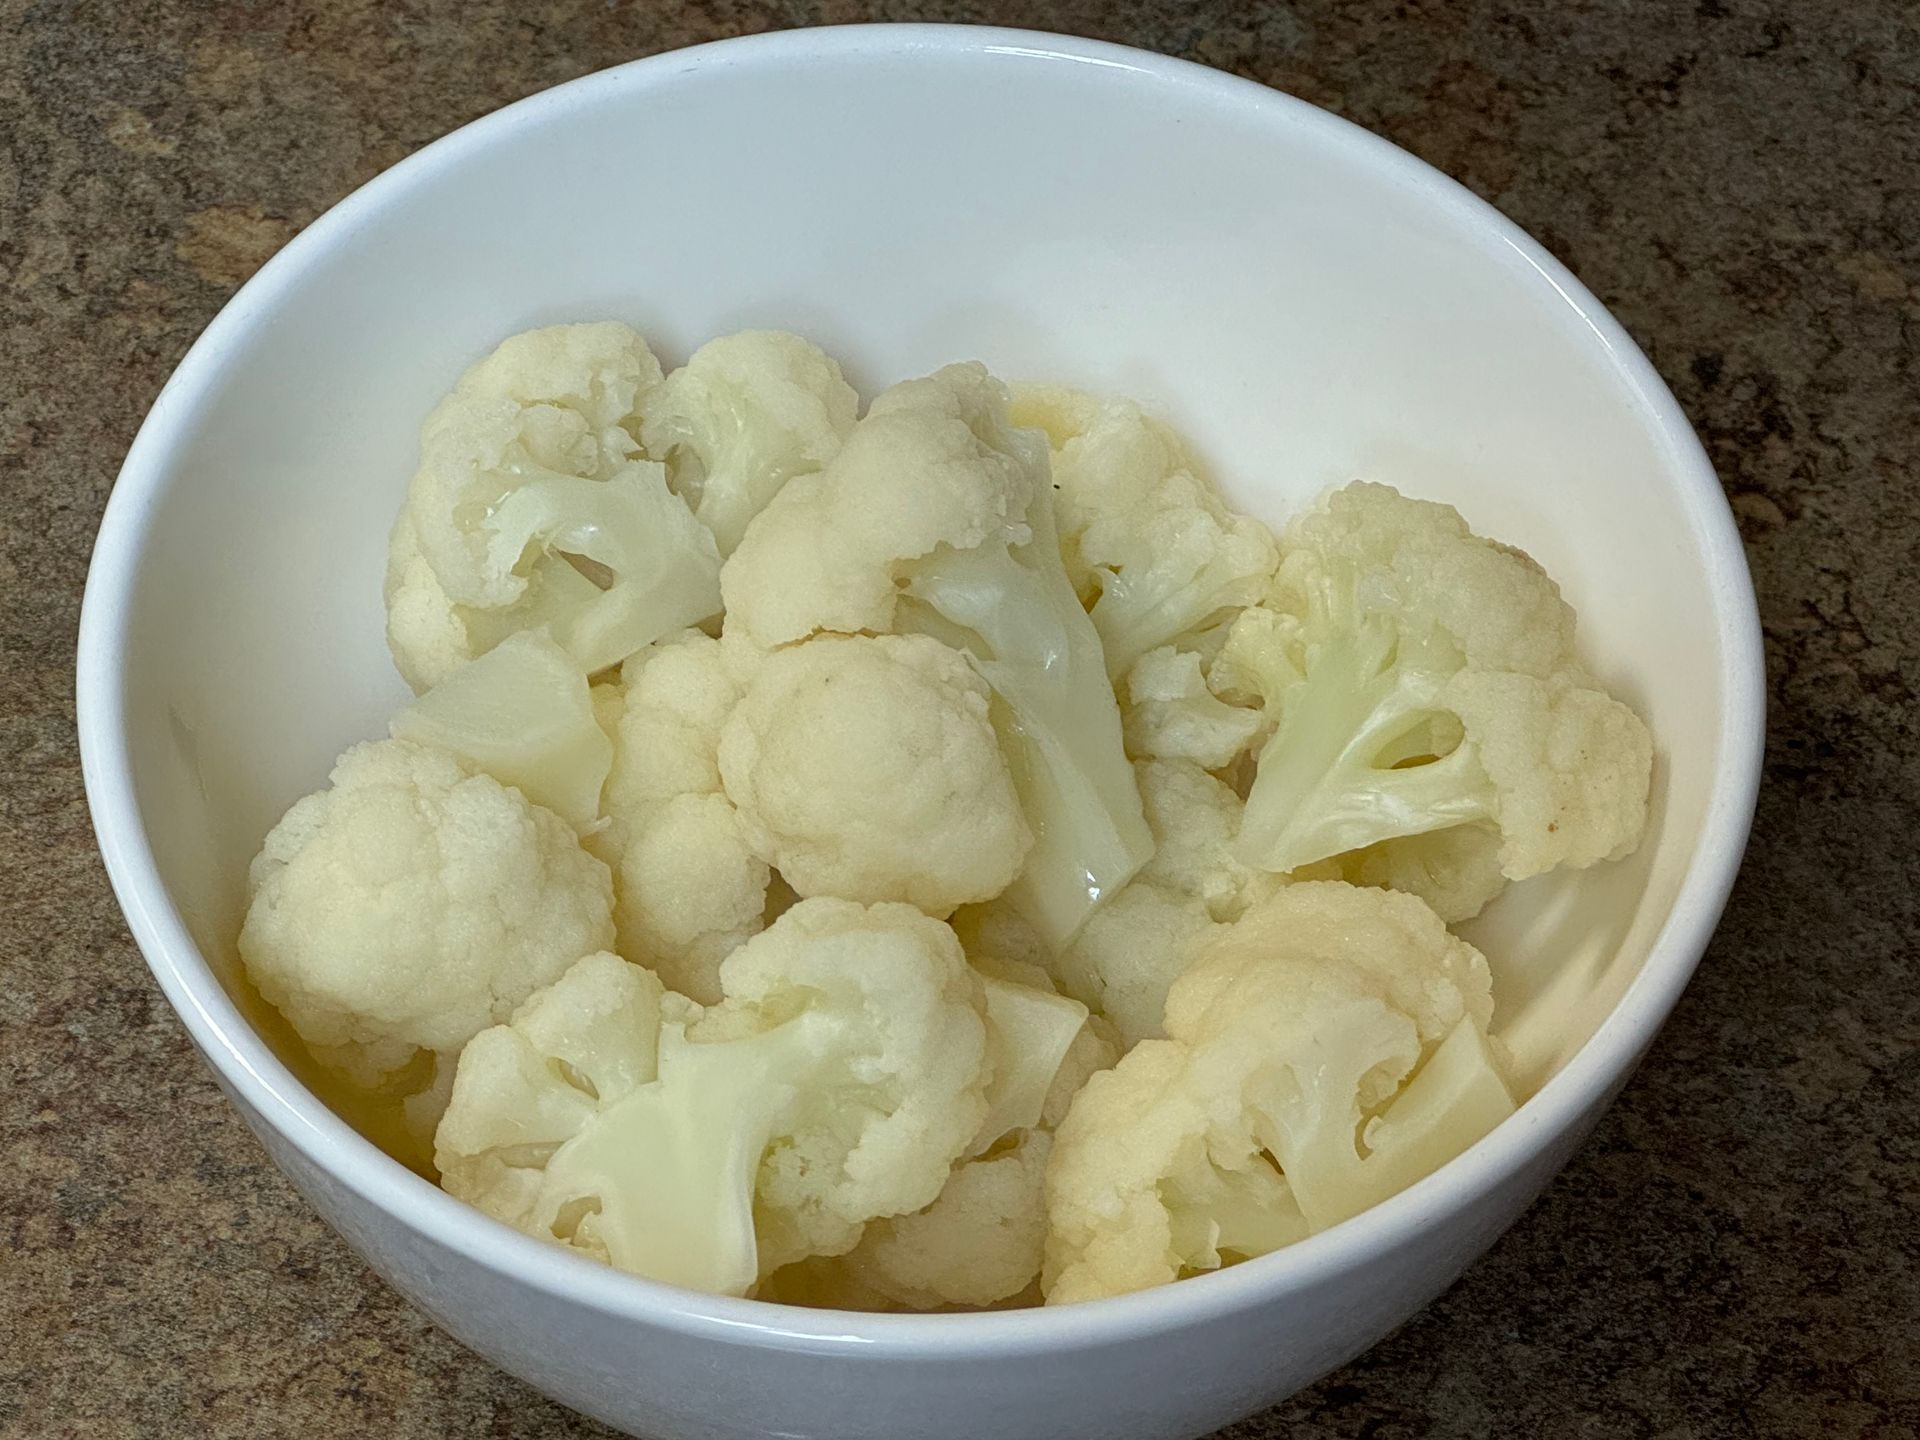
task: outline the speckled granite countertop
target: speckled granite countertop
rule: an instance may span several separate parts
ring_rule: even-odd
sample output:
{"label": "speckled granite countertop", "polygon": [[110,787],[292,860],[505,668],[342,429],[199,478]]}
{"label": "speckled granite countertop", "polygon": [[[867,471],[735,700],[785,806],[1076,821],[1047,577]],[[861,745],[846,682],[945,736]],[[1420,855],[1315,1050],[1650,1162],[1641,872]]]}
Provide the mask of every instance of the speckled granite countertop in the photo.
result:
{"label": "speckled granite countertop", "polygon": [[1768,631],[1772,717],[1768,780],[1747,865],[1719,939],[1644,1068],[1562,1180],[1450,1294],[1359,1362],[1230,1435],[1238,1438],[1920,1436],[1920,905],[1916,905],[1920,662],[1920,10],[1899,0],[1302,0],[1296,4],[771,0],[430,0],[210,4],[0,0],[0,1157],[0,1433],[9,1436],[604,1436],[430,1329],[307,1212],[225,1104],[131,945],[93,849],[75,751],[70,668],[85,560],[116,467],[149,401],[192,338],[259,261],[345,192],[452,126],[530,92],[628,57],[747,30],[869,18],[979,20],[1080,31],[1188,56],[1289,89],[1392,137],[1489,197],[1573,266],[1637,335],[1700,427],[1746,535]]}

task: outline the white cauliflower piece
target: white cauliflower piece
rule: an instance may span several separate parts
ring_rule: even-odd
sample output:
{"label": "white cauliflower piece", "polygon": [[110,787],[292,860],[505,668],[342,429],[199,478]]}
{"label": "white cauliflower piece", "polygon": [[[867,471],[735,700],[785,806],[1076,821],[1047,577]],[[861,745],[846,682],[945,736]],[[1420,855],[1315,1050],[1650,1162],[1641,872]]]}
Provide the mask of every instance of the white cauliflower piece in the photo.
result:
{"label": "white cauliflower piece", "polygon": [[1226,703],[1210,689],[1198,653],[1167,646],[1143,654],[1128,673],[1125,683],[1129,703],[1124,713],[1124,730],[1128,753],[1136,759],[1176,759],[1190,761],[1208,770],[1223,770],[1245,753],[1265,728],[1266,718],[1260,709]]}
{"label": "white cauliflower piece", "polygon": [[583,830],[594,826],[599,814],[601,790],[610,768],[614,746],[597,720],[585,674],[545,632],[521,632],[454,671],[389,722],[392,737],[448,749]]}
{"label": "white cauliflower piece", "polygon": [[1053,1129],[1067,1112],[1071,1099],[1092,1073],[1115,1063],[1115,1048],[1083,1006],[1055,994],[1043,971],[1017,963],[987,962],[985,986],[991,1080],[987,1088],[988,1114],[965,1157],[931,1206],[914,1214],[870,1223],[859,1244],[840,1261],[817,1269],[812,1282],[843,1303],[865,1294],[892,1307],[918,1310],[999,1304],[1028,1291],[1039,1278],[1046,1230],[1042,1184]]}
{"label": "white cauliflower piece", "polygon": [[801,896],[828,895],[865,902],[900,900],[940,917],[961,904],[997,896],[1015,878],[1033,842],[989,720],[989,690],[961,654],[923,635],[903,636],[824,636],[772,653],[759,666],[722,732],[718,758],[722,778],[755,853],[775,867]]}
{"label": "white cauliflower piece", "polygon": [[1229,511],[1213,484],[1201,476],[1176,435],[1129,400],[1099,400],[1055,387],[1022,387],[1015,400],[1014,423],[1040,425],[1052,440],[1055,507],[1063,550],[1098,595],[1091,609],[1113,677],[1124,676],[1143,655],[1260,599],[1279,559],[1272,536],[1258,520]]}
{"label": "white cauliflower piece", "polygon": [[602,795],[606,827],[586,842],[613,869],[620,952],[658,971],[669,987],[706,1004],[720,1000],[719,964],[762,925],[771,874],[723,789],[718,756],[722,731],[743,693],[748,653],[693,630],[649,647],[627,662],[620,687],[601,686],[599,708],[614,740],[613,763]]}
{"label": "white cauliflower piece", "polygon": [[1135,880],[1092,915],[1072,944],[1055,959],[1053,969],[1064,992],[1082,1001],[1114,1027],[1124,1048],[1161,1034],[1162,1013],[1169,988],[1187,968],[1197,948],[1218,928],[1202,900],[1160,884]]}
{"label": "white cauliflower piece", "polygon": [[1452,508],[1408,499],[1388,487],[1354,483],[1289,525],[1269,609],[1243,611],[1216,666],[1223,689],[1254,691],[1279,718],[1261,754],[1243,822],[1239,853],[1246,862],[1281,872],[1371,846],[1468,824],[1498,829],[1500,869],[1511,879],[1622,856],[1638,845],[1645,821],[1652,751],[1646,727],[1631,710],[1598,690],[1574,657],[1574,615],[1540,568],[1516,550],[1475,537]]}
{"label": "white cauliflower piece", "polygon": [[932,1205],[914,1214],[873,1222],[859,1245],[840,1262],[858,1285],[905,1309],[924,1311],[951,1306],[989,1307],[1031,1287],[1041,1269],[1047,1225],[1044,1204],[1044,1175],[1053,1140],[1045,1131],[1027,1130],[1007,1148],[958,1166]]}
{"label": "white cauliflower piece", "polygon": [[603,950],[577,961],[553,983],[526,999],[505,1023],[480,1032],[466,1046],[434,1135],[435,1160],[443,1189],[499,1220],[544,1238],[567,1238],[572,1245],[609,1260],[608,1239],[618,1245],[625,1229],[617,1195],[609,1208],[560,1213],[565,1199],[547,1187],[545,1167],[561,1146],[657,1075],[663,990],[656,976]]}
{"label": "white cauliflower piece", "polygon": [[[460,1069],[438,1139],[443,1173],[483,1177],[472,1197],[502,1218],[638,1274],[714,1293],[746,1294],[765,1275],[809,1256],[844,1254],[874,1218],[911,1212],[931,1203],[986,1113],[986,1037],[979,986],[949,928],[904,905],[805,899],[733,954],[721,970],[726,999],[709,1011],[671,996],[662,1007],[652,1074],[630,1052],[611,1100],[551,1037],[529,1029],[539,1005],[512,1022],[525,1041],[477,1039]],[[626,1012],[645,1031],[647,982],[630,978],[613,995],[604,957],[595,957],[594,1004],[545,996],[557,1007],[593,1013]],[[525,1082],[555,1073],[580,1093],[572,1098]]]}
{"label": "white cauliflower piece", "polygon": [[1358,885],[1372,885],[1419,896],[1450,926],[1477,916],[1508,884],[1500,864],[1500,834],[1489,826],[1465,825],[1383,842],[1338,857],[1339,877]]}
{"label": "white cauliflower piece", "polygon": [[729,629],[768,649],[821,633],[919,631],[966,653],[999,699],[993,716],[1035,844],[1008,895],[1054,947],[1066,943],[1093,909],[1144,864],[1151,846],[1123,746],[1118,709],[1097,632],[1074,592],[1054,539],[1044,438],[1009,425],[1005,390],[979,365],[958,365],[883,392],[824,471],[790,481],[764,509],[726,565],[722,578]]}
{"label": "white cauliflower piece", "polygon": [[1046,1183],[1049,1230],[1044,1288],[1049,1304],[1129,1292],[1269,1251],[1348,1217],[1405,1186],[1476,1141],[1514,1108],[1486,1034],[1493,1007],[1486,961],[1413,897],[1332,882],[1292,884],[1212,937],[1168,995],[1164,1039],[1143,1042],[1081,1090],[1057,1132]]}
{"label": "white cauliflower piece", "polygon": [[622,324],[554,326],[512,337],[468,371],[423,425],[420,462],[391,541],[387,586],[390,646],[403,675],[419,690],[515,632],[543,627],[589,673],[608,667],[656,638],[719,614],[718,553],[712,536],[668,489],[665,468],[642,458],[636,434],[638,402],[662,377],[642,338]]}
{"label": "white cauliflower piece", "polygon": [[311,1047],[363,1081],[402,1068],[422,1050],[450,1056],[581,956],[612,943],[611,888],[606,867],[583,850],[567,822],[448,752],[398,739],[356,745],[338,759],[329,788],[298,801],[269,834],[250,871],[251,900],[237,944],[249,977]]}
{"label": "white cauliflower piece", "polygon": [[1135,765],[1146,816],[1156,842],[1154,854],[1135,880],[1094,916],[1052,966],[1064,989],[1108,1019],[1126,1046],[1159,1035],[1167,991],[1189,964],[1194,952],[1222,923],[1234,920],[1289,881],[1241,863],[1233,848],[1240,824],[1241,802],[1229,787],[1189,760],[1153,760]]}
{"label": "white cauliflower piece", "polygon": [[1243,815],[1243,803],[1230,787],[1191,761],[1170,759],[1140,762],[1135,766],[1147,819],[1157,845],[1154,855],[1137,878],[1199,900],[1214,921],[1232,921],[1287,881],[1283,878],[1244,864],[1234,853]]}
{"label": "white cauliflower piece", "polygon": [[[1088,1026],[1090,1015],[1084,1004],[1058,994],[1042,974],[1015,979],[987,971],[982,985],[988,1032],[989,1082],[986,1088],[987,1114],[968,1148],[969,1159],[984,1154],[1015,1133],[1041,1125],[1062,1070]],[[1084,1063],[1086,1053],[1083,1048],[1076,1063]]]}
{"label": "white cauliflower piece", "polygon": [[789,478],[817,471],[830,462],[856,421],[859,399],[832,358],[802,337],[779,331],[745,331],[708,341],[686,363],[641,397],[639,435],[650,457],[667,465],[673,488],[714,535],[721,557],[731,555],[754,517]]}

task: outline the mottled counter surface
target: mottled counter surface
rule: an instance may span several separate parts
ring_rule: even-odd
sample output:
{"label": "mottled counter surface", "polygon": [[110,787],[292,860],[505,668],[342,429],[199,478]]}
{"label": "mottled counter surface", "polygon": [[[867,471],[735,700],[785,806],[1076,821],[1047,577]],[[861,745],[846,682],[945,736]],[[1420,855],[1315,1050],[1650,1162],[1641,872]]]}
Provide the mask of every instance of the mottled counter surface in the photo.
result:
{"label": "mottled counter surface", "polygon": [[671,46],[761,29],[872,18],[994,21],[1079,31],[1184,55],[1286,88],[1396,139],[1491,199],[1570,264],[1639,338],[1699,426],[1737,512],[1758,581],[1768,636],[1772,733],[1755,841],[1720,937],[1645,1066],[1569,1170],[1520,1224],[1438,1304],[1348,1369],[1231,1435],[1264,1437],[1912,1437],[1920,1433],[1920,963],[1916,963],[1920,554],[1920,7],[1891,0],[1536,0],[1305,0],[1301,3],[810,4],[755,0],[414,0],[206,5],[0,2],[0,1435],[29,1437],[604,1436],[430,1329],[306,1211],[226,1105],[131,945],[92,846],[75,749],[70,668],[86,555],[122,452],[167,372],[237,284],[296,230],[365,179],[457,124],[556,81]]}

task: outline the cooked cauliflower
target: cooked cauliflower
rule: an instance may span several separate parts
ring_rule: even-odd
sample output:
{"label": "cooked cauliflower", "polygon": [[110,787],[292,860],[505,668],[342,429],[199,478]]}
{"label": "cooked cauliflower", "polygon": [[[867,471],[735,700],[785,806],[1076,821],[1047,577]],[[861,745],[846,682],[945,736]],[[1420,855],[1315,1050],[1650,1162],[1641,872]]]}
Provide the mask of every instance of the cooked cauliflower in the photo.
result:
{"label": "cooked cauliflower", "polygon": [[681,367],[641,397],[639,435],[650,457],[667,464],[672,486],[714,536],[722,558],[733,553],[750,522],[789,478],[821,469],[835,454],[855,423],[859,400],[833,359],[802,337],[779,331],[745,331],[708,341]]}
{"label": "cooked cauliflower", "polygon": [[612,943],[611,888],[606,866],[584,852],[567,822],[448,752],[399,739],[356,745],[339,758],[328,788],[298,801],[269,834],[250,871],[251,899],[237,946],[251,980],[316,1052],[367,1085],[407,1064],[422,1050],[450,1056],[581,956]]}
{"label": "cooked cauliflower", "polygon": [[1199,653],[1167,646],[1148,652],[1135,663],[1125,680],[1128,703],[1123,719],[1128,753],[1136,759],[1187,760],[1209,770],[1223,770],[1245,753],[1265,729],[1266,718],[1260,708],[1225,703],[1209,687]]}
{"label": "cooked cauliflower", "polygon": [[1154,855],[1136,879],[1094,916],[1054,964],[1064,988],[1110,1020],[1126,1045],[1159,1035],[1167,991],[1187,966],[1195,950],[1223,922],[1233,921],[1288,880],[1240,863],[1233,850],[1241,818],[1241,801],[1229,787],[1189,760],[1160,760],[1138,763],[1136,769],[1147,818],[1156,842]]}
{"label": "cooked cauliflower", "polygon": [[1083,1006],[1053,994],[1043,971],[1013,963],[988,962],[985,986],[992,1079],[987,1089],[988,1113],[969,1150],[931,1206],[912,1215],[873,1221],[856,1247],[831,1269],[817,1269],[811,1281],[843,1302],[863,1294],[909,1310],[1001,1304],[1031,1289],[1040,1275],[1046,1226],[1042,1185],[1052,1132],[1091,1073],[1114,1064],[1115,1051]]}
{"label": "cooked cauliflower", "polygon": [[1278,561],[1273,538],[1258,520],[1229,511],[1214,486],[1199,475],[1177,436],[1131,401],[1098,399],[1056,387],[1025,387],[1015,396],[1014,421],[1046,429],[1053,447],[1054,500],[1062,546],[1087,595],[1096,596],[1091,611],[1113,676],[1124,676],[1143,655],[1262,597]]}
{"label": "cooked cauliflower", "polygon": [[1032,1285],[1041,1271],[1047,1226],[1043,1185],[1053,1138],[1043,1130],[1024,1131],[1006,1148],[958,1166],[934,1202],[918,1213],[873,1222],[860,1243],[841,1263],[855,1282],[895,1305],[912,1310],[934,1310],[949,1306],[989,1306],[1020,1294]]}
{"label": "cooked cauliflower", "polygon": [[1389,841],[1474,823],[1498,829],[1500,869],[1511,879],[1621,856],[1637,846],[1645,821],[1652,750],[1646,728],[1633,712],[1597,689],[1573,653],[1573,614],[1544,573],[1520,552],[1475,537],[1452,508],[1405,498],[1389,487],[1355,483],[1289,525],[1270,607],[1243,612],[1217,664],[1225,688],[1253,690],[1277,716],[1277,728],[1261,752],[1238,847],[1243,860],[1279,872]]}
{"label": "cooked cauliflower", "polygon": [[1234,854],[1243,814],[1243,803],[1230,787],[1191,761],[1171,759],[1140,762],[1135,766],[1147,818],[1156,843],[1155,854],[1137,878],[1198,899],[1214,921],[1232,921],[1286,882],[1284,878],[1245,864]]}
{"label": "cooked cauliflower", "polygon": [[584,830],[596,826],[602,790],[611,765],[613,745],[597,719],[586,677],[569,656],[544,632],[521,632],[459,668],[392,719],[391,736],[448,749]]}
{"label": "cooked cauliflower", "polygon": [[[805,899],[733,954],[721,969],[725,1000],[711,1010],[660,992],[644,972],[594,956],[517,1014],[509,1026],[476,1038],[463,1058],[437,1138],[440,1168],[472,1203],[525,1230],[575,1246],[634,1273],[717,1293],[747,1294],[762,1276],[809,1256],[842,1254],[856,1244],[868,1220],[915,1211],[933,1201],[986,1114],[987,1044],[979,985],[949,928],[906,905]],[[564,1045],[583,1033],[608,1038],[588,1069]]]}
{"label": "cooked cauliflower", "polygon": [[1478,913],[1510,880],[1625,855],[1644,830],[1652,757],[1646,727],[1578,663],[1570,608],[1525,554],[1472,534],[1456,511],[1363,483],[1332,493],[1275,536],[1229,507],[1177,436],[1135,404],[1047,386],[1010,393],[979,364],[953,365],[860,402],[832,357],[791,333],[751,330],[711,340],[668,376],[635,331],[616,323],[553,326],[513,337],[468,370],[422,425],[418,465],[388,540],[388,646],[417,697],[276,825],[255,862],[239,950],[250,977],[336,1078],[342,1117],[465,1201],[528,1234],[651,1279],[713,1293],[894,1312],[1054,1304],[1111,1296],[1261,1255],[1356,1214],[1442,1166],[1514,1111],[1484,957],[1445,928]]}
{"label": "cooked cauliflower", "polygon": [[821,633],[919,631],[966,652],[1001,701],[994,714],[1035,843],[1009,895],[1054,947],[1065,944],[1099,903],[1129,879],[1151,851],[1099,636],[1073,590],[1054,540],[1044,437],[1010,426],[1005,390],[979,365],[957,365],[879,395],[827,469],[789,482],[755,520],[721,576],[729,629],[768,649]]}
{"label": "cooked cauliflower", "polygon": [[1476,917],[1508,884],[1500,863],[1501,845],[1499,832],[1487,826],[1464,825],[1429,833],[1386,841],[1338,857],[1339,876],[1355,884],[1377,886],[1419,896],[1449,925]]}
{"label": "cooked cauliflower", "polygon": [[645,460],[635,435],[639,399],[661,381],[660,367],[638,335],[623,324],[558,325],[512,337],[470,369],[424,423],[419,464],[390,544],[387,589],[390,647],[403,676],[421,691],[515,632],[543,627],[589,673],[611,666],[658,637],[719,614],[718,553],[713,537],[668,487],[665,467]]}
{"label": "cooked cauliflower", "polygon": [[1057,1132],[1046,1180],[1049,1229],[1044,1287],[1048,1303],[1065,1303],[1135,1290],[1269,1251],[1345,1218],[1405,1186],[1475,1141],[1514,1108],[1485,1035],[1492,1008],[1486,962],[1415,898],[1335,882],[1290,885],[1211,938],[1167,996],[1166,1039],[1144,1041],[1081,1090]]}
{"label": "cooked cauliflower", "polygon": [[599,710],[614,739],[614,756],[603,794],[604,828],[588,838],[589,847],[613,869],[620,953],[659,972],[670,988],[706,1004],[720,1000],[719,964],[762,925],[771,874],[723,789],[718,754],[723,728],[743,695],[745,674],[754,659],[747,651],[691,630],[649,647],[626,662],[620,687],[600,686]]}
{"label": "cooked cauliflower", "polygon": [[1001,893],[1016,876],[1033,842],[988,717],[989,689],[961,654],[925,636],[822,636],[772,654],[761,664],[721,732],[719,770],[755,853],[777,868],[796,892],[864,901],[901,900],[936,916]]}

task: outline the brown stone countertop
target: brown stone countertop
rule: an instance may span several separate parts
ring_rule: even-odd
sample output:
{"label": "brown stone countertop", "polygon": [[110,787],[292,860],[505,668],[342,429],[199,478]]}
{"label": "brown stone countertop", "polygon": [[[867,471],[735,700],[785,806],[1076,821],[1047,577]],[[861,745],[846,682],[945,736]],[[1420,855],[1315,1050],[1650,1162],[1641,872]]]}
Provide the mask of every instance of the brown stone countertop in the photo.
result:
{"label": "brown stone countertop", "polygon": [[251,0],[0,0],[0,1435],[16,1437],[606,1436],[442,1337],[372,1275],[295,1197],[223,1099],[130,943],[96,854],[82,794],[71,699],[73,642],[90,541],[122,454],[165,375],[239,282],[301,226],[369,177],[450,128],[525,94],[628,58],[743,31],[862,19],[983,21],[1076,31],[1183,55],[1288,89],[1387,135],[1475,188],[1566,259],[1640,340],[1698,425],[1742,524],[1768,630],[1771,719],[1767,780],[1747,865],[1716,943],[1644,1067],[1561,1180],[1455,1289],[1360,1361],[1230,1434],[1235,1440],[1456,1437],[1920,1437],[1920,726],[1920,373],[1920,8],[1903,0],[1065,0],[1057,5],[987,0]]}

